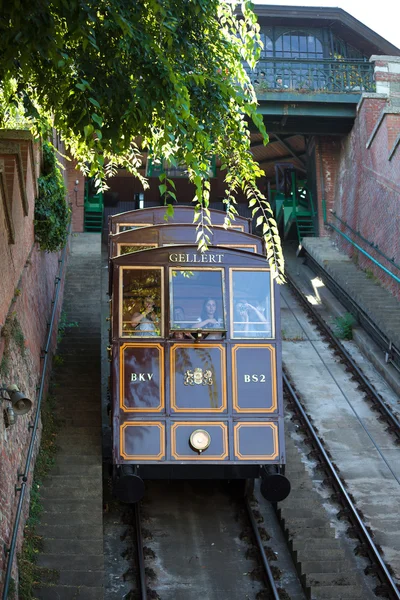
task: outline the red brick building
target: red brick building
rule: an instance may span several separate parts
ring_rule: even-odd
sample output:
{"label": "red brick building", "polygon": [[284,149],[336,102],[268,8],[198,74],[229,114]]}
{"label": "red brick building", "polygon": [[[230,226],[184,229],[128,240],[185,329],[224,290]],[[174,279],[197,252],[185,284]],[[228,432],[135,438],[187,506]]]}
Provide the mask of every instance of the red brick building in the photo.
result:
{"label": "red brick building", "polygon": [[[38,192],[38,178],[41,174],[42,158],[41,144],[34,141],[30,133],[25,131],[0,130],[0,260],[2,279],[0,291],[0,384],[5,387],[14,384],[33,402],[31,412],[16,417],[15,424],[10,424],[8,410],[12,404],[3,398],[0,407],[0,548],[0,590],[2,586],[6,556],[4,550],[10,545],[19,495],[15,490],[21,485],[21,479],[18,474],[24,472],[31,435],[29,425],[33,423],[36,414],[38,391],[43,364],[43,350],[47,338],[56,278],[59,273],[59,261],[61,253],[42,252],[35,241],[34,228],[34,207]],[[17,541],[17,552],[21,548],[22,535],[29,507],[29,496],[35,460],[40,443],[41,425],[39,420],[38,434],[33,449],[33,458],[30,469]],[[51,357],[56,345],[57,325],[62,303],[63,280],[60,289],[54,329],[50,345],[48,375],[51,367]],[[60,146],[59,139],[54,139],[55,147]],[[7,392],[2,392],[3,397],[8,398]],[[12,576],[16,575],[14,562]]]}

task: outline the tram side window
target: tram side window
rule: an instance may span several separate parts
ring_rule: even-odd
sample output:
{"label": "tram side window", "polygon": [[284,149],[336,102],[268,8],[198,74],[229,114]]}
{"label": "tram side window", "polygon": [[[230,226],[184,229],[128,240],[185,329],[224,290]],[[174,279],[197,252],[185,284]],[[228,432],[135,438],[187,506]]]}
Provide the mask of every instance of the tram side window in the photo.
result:
{"label": "tram side window", "polygon": [[270,279],[270,272],[266,270],[246,270],[232,269],[231,273],[233,294],[231,310],[232,320],[232,337],[237,338],[272,338],[272,333],[271,280]]}
{"label": "tram side window", "polygon": [[212,270],[202,269],[195,270],[171,269],[171,305],[170,328],[175,331],[182,330],[220,330],[220,333],[208,334],[207,339],[221,339],[221,330],[225,330],[225,315],[222,270]]}
{"label": "tram side window", "polygon": [[161,303],[162,293],[162,268],[124,268],[122,271],[122,305],[121,309],[122,319],[122,336],[138,338],[157,337],[161,337],[162,325]]}

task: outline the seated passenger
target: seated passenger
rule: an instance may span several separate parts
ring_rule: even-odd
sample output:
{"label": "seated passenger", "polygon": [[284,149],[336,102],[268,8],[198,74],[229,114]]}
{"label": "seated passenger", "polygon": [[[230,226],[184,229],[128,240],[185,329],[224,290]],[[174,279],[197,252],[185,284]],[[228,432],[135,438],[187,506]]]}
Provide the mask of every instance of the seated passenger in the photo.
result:
{"label": "seated passenger", "polygon": [[134,328],[134,337],[152,337],[160,335],[159,327],[160,323],[160,320],[155,311],[155,307],[154,306],[155,302],[150,296],[144,297],[143,307],[140,311],[133,314],[131,322]]}
{"label": "seated passenger", "polygon": [[[199,329],[221,329],[223,321],[221,318],[218,318],[217,307],[217,302],[214,298],[210,297],[206,298],[203,304],[201,315],[194,326],[194,328]],[[221,334],[214,333],[216,334],[208,334],[207,339],[221,339]]]}
{"label": "seated passenger", "polygon": [[236,302],[235,308],[234,327],[234,334],[242,333],[242,337],[247,337],[251,338],[260,337],[266,337],[270,335],[270,327],[264,313],[265,308],[263,307],[262,303],[257,301],[254,306],[246,300],[241,300]]}

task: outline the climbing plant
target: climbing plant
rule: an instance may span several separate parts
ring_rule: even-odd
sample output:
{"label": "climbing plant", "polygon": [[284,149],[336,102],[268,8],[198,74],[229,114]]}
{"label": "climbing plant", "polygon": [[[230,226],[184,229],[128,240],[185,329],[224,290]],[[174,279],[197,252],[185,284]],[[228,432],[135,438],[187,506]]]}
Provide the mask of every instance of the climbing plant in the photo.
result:
{"label": "climbing plant", "polygon": [[[195,187],[194,203],[200,250],[205,250],[208,244],[210,181],[210,167],[214,156],[219,156],[225,177],[227,213],[226,227],[235,216],[236,194],[245,193],[262,228],[272,272],[280,279],[284,270],[278,232],[269,206],[257,183],[264,174],[250,152],[250,124],[262,133],[264,143],[269,142],[262,117],[257,111],[257,99],[246,69],[255,67],[261,48],[259,29],[250,1],[206,0],[72,0],[65,2],[34,0],[2,3],[0,14],[0,78],[4,88],[11,80],[15,81],[14,90],[5,98],[8,105],[20,102],[37,131],[41,133],[51,125],[57,129],[85,174],[94,178],[100,187],[120,167],[126,168],[141,180],[144,188],[149,186],[142,173],[143,152],[152,160],[163,159],[168,162],[187,166],[189,177]],[[168,202],[176,200],[172,182],[165,179],[159,186],[163,196],[168,189]],[[7,110],[0,118],[4,125]]]}
{"label": "climbing plant", "polygon": [[66,190],[62,174],[57,164],[56,156],[53,148],[49,142],[43,142],[43,171],[38,181],[39,192],[35,204],[34,224],[35,228],[35,237],[41,249],[50,252],[55,252],[63,248],[67,242],[68,230],[67,232],[70,215],[70,210],[66,202]]}

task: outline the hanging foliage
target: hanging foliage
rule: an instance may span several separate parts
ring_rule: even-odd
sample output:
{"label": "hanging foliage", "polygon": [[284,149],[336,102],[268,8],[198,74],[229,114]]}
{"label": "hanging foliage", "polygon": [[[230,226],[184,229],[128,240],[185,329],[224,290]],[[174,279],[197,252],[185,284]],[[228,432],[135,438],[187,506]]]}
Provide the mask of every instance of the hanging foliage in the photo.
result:
{"label": "hanging foliage", "polygon": [[68,232],[68,226],[71,212],[66,201],[66,190],[61,172],[57,164],[55,153],[52,146],[48,142],[44,142],[43,147],[43,171],[38,181],[39,193],[35,203],[34,225],[35,229],[35,239],[39,243],[40,249],[50,252],[55,252],[61,250],[67,242]]}
{"label": "hanging foliage", "polygon": [[[6,99],[9,106],[22,101],[26,112],[40,132],[51,124],[60,132],[68,148],[86,175],[93,176],[99,186],[121,166],[141,179],[145,189],[149,186],[139,171],[142,164],[142,152],[146,151],[150,159],[163,159],[172,163],[187,165],[189,176],[196,188],[195,205],[199,247],[203,251],[208,245],[210,174],[211,157],[218,155],[226,172],[227,227],[236,214],[235,197],[239,191],[245,192],[263,225],[268,258],[278,280],[284,269],[278,233],[269,205],[257,186],[257,180],[264,174],[250,153],[249,121],[263,134],[264,144],[268,141],[262,117],[257,111],[257,100],[245,67],[254,68],[261,49],[258,24],[247,0],[240,4],[225,0],[84,0],[61,2],[36,0],[2,3],[0,15],[0,78],[5,89],[10,89],[9,81],[16,80],[15,91]],[[173,184],[166,179],[161,184],[168,192],[169,202],[175,199]]]}

